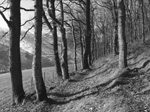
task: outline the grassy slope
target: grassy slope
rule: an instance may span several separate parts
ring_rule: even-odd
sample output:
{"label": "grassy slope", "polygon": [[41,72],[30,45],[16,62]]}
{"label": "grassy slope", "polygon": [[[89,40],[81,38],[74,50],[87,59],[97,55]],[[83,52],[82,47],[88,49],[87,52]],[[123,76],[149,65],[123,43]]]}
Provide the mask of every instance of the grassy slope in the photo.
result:
{"label": "grassy slope", "polygon": [[[8,73],[4,73],[6,74],[1,74],[0,77],[0,105],[1,109],[0,107],[0,112],[11,111],[12,111],[10,107],[11,103],[11,87],[10,74]],[[33,92],[34,88],[33,90],[33,86],[31,86],[31,77],[32,73],[31,70],[24,70],[23,73],[23,82],[24,88],[26,93],[28,94],[32,92]],[[47,89],[50,86],[52,86],[47,84],[51,84],[48,82],[52,82],[54,84],[53,82],[55,81],[52,79],[56,77],[53,77],[54,68],[53,67],[49,68],[50,67],[46,68],[43,68],[43,74],[45,74],[45,80]]]}
{"label": "grassy slope", "polygon": [[[128,78],[126,83],[122,84],[119,84],[112,88],[104,91],[105,85],[103,88],[99,85],[108,80],[114,76],[117,71],[118,61],[117,63],[118,57],[109,56],[105,58],[102,58],[95,62],[95,66],[93,71],[86,71],[86,73],[77,73],[71,76],[72,80],[69,82],[65,82],[60,86],[51,91],[47,89],[48,93],[48,97],[54,100],[55,102],[50,101],[45,103],[46,102],[35,104],[31,101],[26,102],[24,105],[10,108],[11,89],[10,80],[9,74],[1,75],[0,78],[0,107],[0,111],[4,111],[24,112],[22,111],[28,112],[32,111],[37,112],[65,112],[149,112],[150,110],[150,82],[149,84],[150,78],[150,41],[147,41],[148,45],[139,44],[138,42],[131,46],[129,50],[128,60],[129,68],[139,70],[134,73],[134,77]],[[31,86],[31,71],[24,71],[23,73],[24,87],[27,94],[32,90],[30,86]],[[46,84],[49,89],[50,84],[49,81],[53,76],[51,75],[51,78],[46,77],[50,74],[53,74],[53,70],[49,71],[45,69],[47,74],[45,79],[47,79]],[[121,79],[124,80],[126,79]]]}

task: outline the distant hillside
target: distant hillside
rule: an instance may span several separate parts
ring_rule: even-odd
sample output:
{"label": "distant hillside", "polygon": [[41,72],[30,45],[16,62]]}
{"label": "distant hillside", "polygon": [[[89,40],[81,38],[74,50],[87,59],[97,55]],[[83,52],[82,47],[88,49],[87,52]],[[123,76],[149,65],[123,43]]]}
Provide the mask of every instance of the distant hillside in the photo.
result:
{"label": "distant hillside", "polygon": [[[25,38],[22,39],[20,43],[21,52],[22,64],[22,69],[26,69],[31,68],[32,64],[32,58],[34,51],[34,34],[28,32],[25,37]],[[52,66],[54,65],[53,52],[53,40],[50,34],[48,32],[47,34],[43,34],[42,41],[42,63],[43,67]],[[0,57],[0,66],[4,65],[5,67],[1,67],[1,69],[5,68],[6,66],[7,69],[6,64],[8,67],[8,56],[9,36],[9,32],[5,30],[0,29],[0,48],[3,53],[0,54],[4,54],[6,59]],[[68,36],[67,34],[68,42],[68,57],[69,63],[73,63],[74,57],[74,53],[71,36],[70,35]],[[78,60],[80,60],[80,50],[79,48],[77,53],[78,57]],[[26,32],[22,31],[21,34],[21,38],[24,37],[24,36]],[[5,64],[1,64],[3,62],[7,63]],[[60,39],[59,37],[59,41],[60,43]],[[61,49],[59,46],[59,50]]]}
{"label": "distant hillside", "polygon": [[[22,31],[21,34],[21,38],[24,37],[21,41],[20,44],[21,49],[26,51],[32,54],[33,54],[34,50],[33,47],[34,49],[34,34],[33,34],[29,32],[27,33],[25,37],[24,36],[26,32]],[[52,46],[50,45],[50,41],[52,44],[52,37],[51,39],[50,35],[46,34],[47,35],[43,35],[42,42],[42,55],[50,56],[51,55],[53,51],[52,50]],[[9,33],[8,31],[0,30],[0,44],[3,44],[7,46],[9,45]]]}
{"label": "distant hillside", "polygon": [[[30,69],[32,66],[32,61],[34,49],[33,50],[34,44],[34,40],[33,36],[35,36],[31,33],[30,33],[28,34],[27,34],[25,38],[21,41],[20,45],[21,49],[21,57],[22,65],[22,69]],[[0,71],[3,71],[8,69],[9,63],[9,58],[8,60],[9,54],[9,34],[8,32],[5,36],[6,31],[1,30],[0,33]],[[50,40],[50,37],[49,40],[48,39],[45,39],[48,40],[43,43],[46,44],[41,47],[43,47],[42,50],[42,65],[43,67],[54,66],[54,64],[53,59],[51,54],[52,50],[49,46],[48,48],[48,41],[51,41]],[[22,32],[21,37],[23,36],[25,32]]]}

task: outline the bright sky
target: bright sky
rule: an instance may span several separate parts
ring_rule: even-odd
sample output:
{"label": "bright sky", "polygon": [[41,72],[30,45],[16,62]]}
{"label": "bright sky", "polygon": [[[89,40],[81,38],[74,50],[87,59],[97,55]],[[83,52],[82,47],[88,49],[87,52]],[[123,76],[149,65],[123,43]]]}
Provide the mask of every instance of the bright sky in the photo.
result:
{"label": "bright sky", "polygon": [[[23,23],[27,20],[33,18],[34,14],[34,12],[27,12],[22,10],[21,13],[21,23]],[[21,0],[21,7],[23,7],[27,9],[33,9],[34,7],[34,1],[30,0]],[[1,16],[0,14],[0,28],[7,29],[8,29],[8,27],[6,23]],[[5,12],[4,14],[9,21],[9,11]],[[28,29],[28,25],[31,25],[29,24],[24,27],[22,27],[22,30],[24,30]]]}

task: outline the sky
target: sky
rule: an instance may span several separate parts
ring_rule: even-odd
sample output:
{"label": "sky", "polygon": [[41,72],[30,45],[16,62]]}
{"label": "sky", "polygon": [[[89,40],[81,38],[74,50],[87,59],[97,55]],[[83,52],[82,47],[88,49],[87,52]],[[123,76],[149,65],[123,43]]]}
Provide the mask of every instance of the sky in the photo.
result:
{"label": "sky", "polygon": [[[27,20],[33,18],[34,14],[34,12],[28,12],[21,10],[21,23],[23,23]],[[21,0],[21,7],[23,7],[27,9],[33,9],[34,7],[34,1],[30,0]],[[8,27],[6,23],[1,16],[0,14],[0,28],[3,29],[8,29]],[[9,10],[4,13],[4,14],[9,21]],[[27,28],[31,25],[29,24],[24,27],[22,27],[22,31],[23,30],[29,29]],[[7,4],[8,3],[4,4],[7,5]]]}

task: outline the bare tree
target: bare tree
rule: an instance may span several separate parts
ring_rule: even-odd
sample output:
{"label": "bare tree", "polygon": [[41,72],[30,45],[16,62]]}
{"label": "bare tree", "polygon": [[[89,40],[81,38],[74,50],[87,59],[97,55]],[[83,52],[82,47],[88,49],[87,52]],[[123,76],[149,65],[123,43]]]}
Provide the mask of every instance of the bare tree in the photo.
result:
{"label": "bare tree", "polygon": [[145,22],[144,9],[144,1],[142,0],[140,0],[141,4],[141,8],[142,18],[142,40],[144,44],[145,42]]}
{"label": "bare tree", "polygon": [[63,4],[62,0],[60,0],[60,4],[61,14],[61,28],[62,42],[62,54],[61,59],[62,57],[61,61],[62,71],[63,79],[66,79],[64,80],[69,79],[69,75],[68,64],[68,56],[67,51],[68,53],[67,48],[67,43],[66,34],[66,30],[64,26],[64,15]]}
{"label": "bare tree", "polygon": [[[57,24],[54,20],[54,19],[52,21],[53,27],[50,28],[52,32],[53,38],[53,47],[54,55],[56,70],[57,74],[60,80],[62,77],[62,72],[60,64],[59,52],[58,47],[58,43],[57,28]],[[51,15],[53,18],[56,18],[55,9],[55,0],[50,0],[51,6]],[[47,0],[47,7],[49,11],[50,9],[49,8],[49,4]]]}
{"label": "bare tree", "polygon": [[119,46],[119,69],[123,69],[123,68],[127,67],[127,47],[125,33],[125,16],[126,18],[125,9],[124,0],[117,0],[118,10],[118,32]]}
{"label": "bare tree", "polygon": [[83,65],[83,69],[89,69],[89,56],[91,52],[91,30],[90,15],[90,0],[86,0],[86,28],[85,43],[85,49],[84,54]]}
{"label": "bare tree", "polygon": [[75,34],[75,28],[73,18],[71,22],[72,29],[72,33],[74,45],[74,69],[76,72],[77,68],[77,44]]}
{"label": "bare tree", "polygon": [[110,11],[112,11],[113,25],[113,54],[116,55],[118,54],[118,32],[117,28],[119,27],[117,27],[118,21],[117,13],[118,15],[117,10],[117,4],[115,0],[111,0],[112,4],[112,10]]}
{"label": "bare tree", "polygon": [[42,7],[42,0],[35,0],[35,40],[34,38],[35,44],[35,48],[32,67],[33,72],[32,75],[33,73],[33,78],[35,85],[36,94],[37,98],[37,101],[42,101],[46,99],[47,99],[46,89],[45,86],[42,75],[41,57],[41,53],[42,49],[41,51],[42,35],[42,10],[43,12]]}
{"label": "bare tree", "polygon": [[21,66],[20,49],[20,36],[21,30],[20,25],[21,25],[20,8],[20,0],[14,1],[16,0],[10,0],[10,21],[8,20],[7,19],[3,13],[4,12],[0,12],[1,15],[7,24],[9,28],[10,32],[10,41],[9,48],[10,46],[9,53],[9,59],[11,79],[12,87],[12,104],[16,104],[21,103],[25,95],[25,93],[23,89],[22,77]]}

